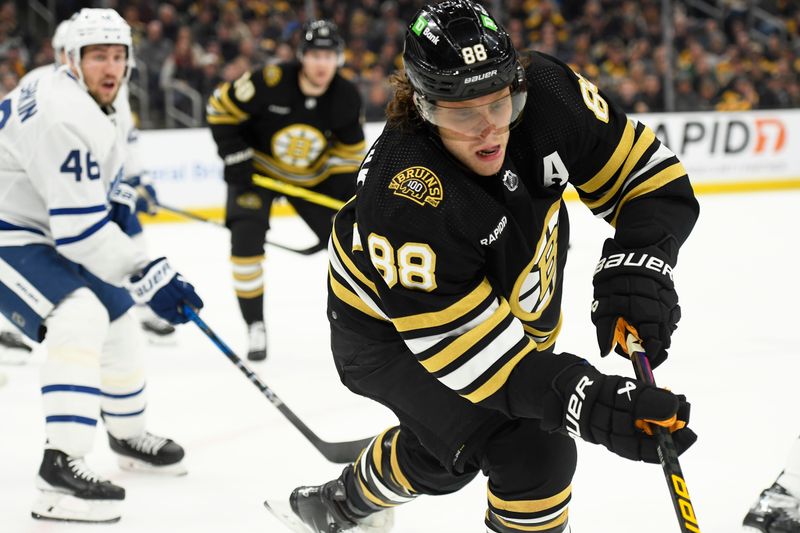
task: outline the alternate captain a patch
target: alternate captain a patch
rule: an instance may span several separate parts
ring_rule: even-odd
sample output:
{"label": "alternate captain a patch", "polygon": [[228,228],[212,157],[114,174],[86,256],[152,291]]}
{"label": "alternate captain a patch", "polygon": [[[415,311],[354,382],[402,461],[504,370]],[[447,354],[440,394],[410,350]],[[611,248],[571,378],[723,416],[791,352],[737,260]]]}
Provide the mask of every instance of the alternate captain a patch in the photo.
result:
{"label": "alternate captain a patch", "polygon": [[406,169],[400,172],[393,177],[389,185],[389,189],[394,190],[394,194],[409,199],[422,206],[426,204],[437,207],[443,198],[443,188],[440,180],[437,175],[427,168],[419,166],[415,166]]}

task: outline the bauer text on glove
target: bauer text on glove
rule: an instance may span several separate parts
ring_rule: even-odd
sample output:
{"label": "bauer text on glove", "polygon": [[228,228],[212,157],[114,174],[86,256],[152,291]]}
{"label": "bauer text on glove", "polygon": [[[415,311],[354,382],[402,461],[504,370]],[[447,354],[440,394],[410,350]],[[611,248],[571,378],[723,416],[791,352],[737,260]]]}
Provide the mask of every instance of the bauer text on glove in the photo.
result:
{"label": "bauer text on glove", "polygon": [[[672,332],[676,329],[681,313],[672,276],[672,272],[675,261],[658,246],[652,246],[636,249],[623,249],[612,238],[605,241],[602,256],[594,273],[594,298],[591,311],[591,318],[596,327],[597,339],[601,355],[605,357],[612,349],[617,319],[623,318],[637,330],[653,369],[666,359]],[[624,355],[621,347],[617,347],[617,352]]]}
{"label": "bauer text on glove", "polygon": [[130,278],[128,288],[134,300],[138,304],[147,303],[157,315],[174,324],[184,323],[189,320],[180,310],[184,303],[198,309],[203,308],[203,303],[192,285],[183,279],[181,275],[173,271],[166,259],[162,257],[151,262],[139,273]]}
{"label": "bauer text on glove", "polygon": [[547,398],[542,425],[543,429],[564,431],[572,436],[593,443],[601,444],[614,453],[628,459],[658,464],[657,441],[652,431],[653,424],[670,430],[678,454],[682,453],[696,441],[697,436],[687,425],[689,421],[690,406],[685,397],[644,383],[635,379],[603,374],[587,364],[570,368],[554,380],[553,390]]}

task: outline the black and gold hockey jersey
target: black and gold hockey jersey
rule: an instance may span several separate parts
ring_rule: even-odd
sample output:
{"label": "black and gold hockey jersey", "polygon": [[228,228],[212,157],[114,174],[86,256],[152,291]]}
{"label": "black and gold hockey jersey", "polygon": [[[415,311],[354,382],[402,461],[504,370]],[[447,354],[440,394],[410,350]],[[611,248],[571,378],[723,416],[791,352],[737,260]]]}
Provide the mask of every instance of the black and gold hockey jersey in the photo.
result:
{"label": "black and gold hockey jersey", "polygon": [[330,243],[329,302],[337,323],[379,342],[401,339],[423,367],[445,385],[470,401],[521,416],[537,416],[527,410],[537,402],[524,400],[546,389],[555,371],[557,356],[530,357],[538,352],[550,352],[561,326],[561,299],[570,223],[561,197],[568,182],[574,185],[591,211],[617,227],[617,235],[629,243],[653,244],[672,234],[679,245],[685,240],[697,216],[697,206],[683,166],[646,126],[625,117],[595,86],[552,58],[535,53],[527,69],[528,98],[522,123],[512,131],[504,164],[497,176],[482,177],[471,173],[449,156],[435,135],[425,130],[410,132],[389,126],[372,147],[359,170],[357,195],[337,214]]}
{"label": "black and gold hockey jersey", "polygon": [[337,74],[326,92],[317,98],[303,95],[298,85],[299,63],[286,63],[248,72],[232,83],[224,83],[214,91],[207,104],[207,118],[221,158],[252,148],[254,168],[257,172],[301,186],[312,187],[332,174],[353,173],[358,169],[364,154],[365,144],[361,120],[361,98],[355,86]]}

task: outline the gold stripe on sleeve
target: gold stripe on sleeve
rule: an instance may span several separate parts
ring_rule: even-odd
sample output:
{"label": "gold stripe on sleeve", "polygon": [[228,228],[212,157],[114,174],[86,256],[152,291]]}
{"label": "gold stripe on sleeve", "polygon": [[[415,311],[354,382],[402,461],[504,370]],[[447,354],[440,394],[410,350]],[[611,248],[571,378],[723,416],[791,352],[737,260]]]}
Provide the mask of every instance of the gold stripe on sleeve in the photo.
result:
{"label": "gold stripe on sleeve", "polygon": [[228,92],[230,85],[226,82],[220,89],[219,93],[220,95],[219,99],[221,103],[229,113],[235,116],[241,120],[246,120],[249,116],[249,114],[241,110],[229,97]]}
{"label": "gold stripe on sleeve", "polygon": [[624,165],[618,176],[616,181],[612,187],[596,200],[585,202],[586,206],[592,209],[599,207],[609,201],[619,190],[625,182],[634,166],[638,163],[645,151],[652,145],[656,138],[652,129],[646,126],[641,135],[629,153]]}
{"label": "gold stripe on sleeve", "polygon": [[402,332],[440,326],[451,322],[463,316],[472,310],[481,303],[491,294],[492,288],[488,280],[485,277],[482,282],[469,294],[443,310],[439,311],[401,317],[391,320],[398,332]]}
{"label": "gold stripe on sleeve", "polygon": [[628,120],[620,140],[614,152],[604,166],[595,176],[585,183],[577,187],[585,193],[590,193],[594,192],[603,186],[616,172],[623,163],[628,155],[632,145],[634,137],[634,128],[630,120]]}
{"label": "gold stripe on sleeve", "polygon": [[378,293],[377,289],[374,283],[367,278],[355,265],[347,254],[346,254],[339,241],[335,229],[331,234],[331,235],[338,257],[352,275],[353,275],[360,281],[369,288],[377,295]]}
{"label": "gold stripe on sleeve", "polygon": [[366,304],[353,292],[337,280],[329,270],[329,277],[332,289],[334,293],[339,299],[363,313],[373,318],[384,321],[386,320],[379,315],[371,308]]}
{"label": "gold stripe on sleeve", "polygon": [[612,226],[616,227],[616,223],[621,209],[624,204],[631,200],[660,188],[674,180],[687,174],[687,173],[682,163],[678,162],[662,170],[630,191],[621,199],[616,208],[616,212],[611,222]]}
{"label": "gold stripe on sleeve", "polygon": [[428,372],[434,373],[445,367],[462,355],[484,337],[508,316],[511,311],[508,302],[503,298],[501,304],[489,318],[479,325],[470,331],[462,335],[454,341],[449,344],[446,348],[427,359],[420,362]]}

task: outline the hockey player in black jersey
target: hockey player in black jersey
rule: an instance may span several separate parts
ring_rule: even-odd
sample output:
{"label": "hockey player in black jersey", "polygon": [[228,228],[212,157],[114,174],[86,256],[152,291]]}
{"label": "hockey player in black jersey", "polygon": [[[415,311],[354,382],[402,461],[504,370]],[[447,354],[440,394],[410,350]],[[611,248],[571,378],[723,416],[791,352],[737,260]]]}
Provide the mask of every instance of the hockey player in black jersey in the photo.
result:
{"label": "hockey player in black jersey", "polygon": [[387,111],[388,125],[367,155],[359,173],[357,194],[336,216],[330,242],[329,315],[334,361],[345,386],[383,404],[395,412],[400,424],[381,433],[339,477],[320,486],[299,487],[290,496],[290,506],[306,532],[387,531],[393,507],[423,495],[447,494],[461,489],[481,471],[488,476],[487,532],[508,533],[524,531],[568,533],[568,508],[577,455],[573,437],[600,444],[626,459],[658,463],[655,438],[645,431],[651,423],[670,429],[679,454],[694,443],[686,398],[623,376],[604,375],[579,356],[554,350],[562,323],[561,302],[569,226],[562,196],[568,182],[576,187],[584,204],[617,230],[605,244],[594,278],[595,297],[590,308],[602,356],[612,349],[614,331],[620,316],[637,329],[653,366],[663,361],[680,313],[671,275],[679,248],[693,227],[699,210],[683,166],[646,126],[624,116],[597,87],[554,58],[536,52],[521,60],[497,19],[471,0],[449,0],[422,9],[412,20],[405,38],[404,72],[394,78],[396,93]]}
{"label": "hockey player in black jersey", "polygon": [[[247,73],[232,83],[224,83],[210,97],[207,107],[207,119],[224,165],[224,178],[228,186],[226,209],[226,224],[231,231],[231,258],[235,289],[241,311],[249,330],[250,345],[248,356],[250,360],[266,359],[266,334],[263,298],[264,292],[263,269],[265,234],[269,228],[270,206],[279,193],[253,185],[253,172],[309,189],[343,201],[349,199],[355,191],[355,174],[363,158],[365,145],[361,119],[362,105],[358,89],[336,72],[343,59],[343,42],[334,24],[322,20],[309,23],[303,27],[298,54],[299,62],[273,65]],[[330,209],[293,197],[286,198],[322,243],[326,243],[330,234],[333,213]]]}

